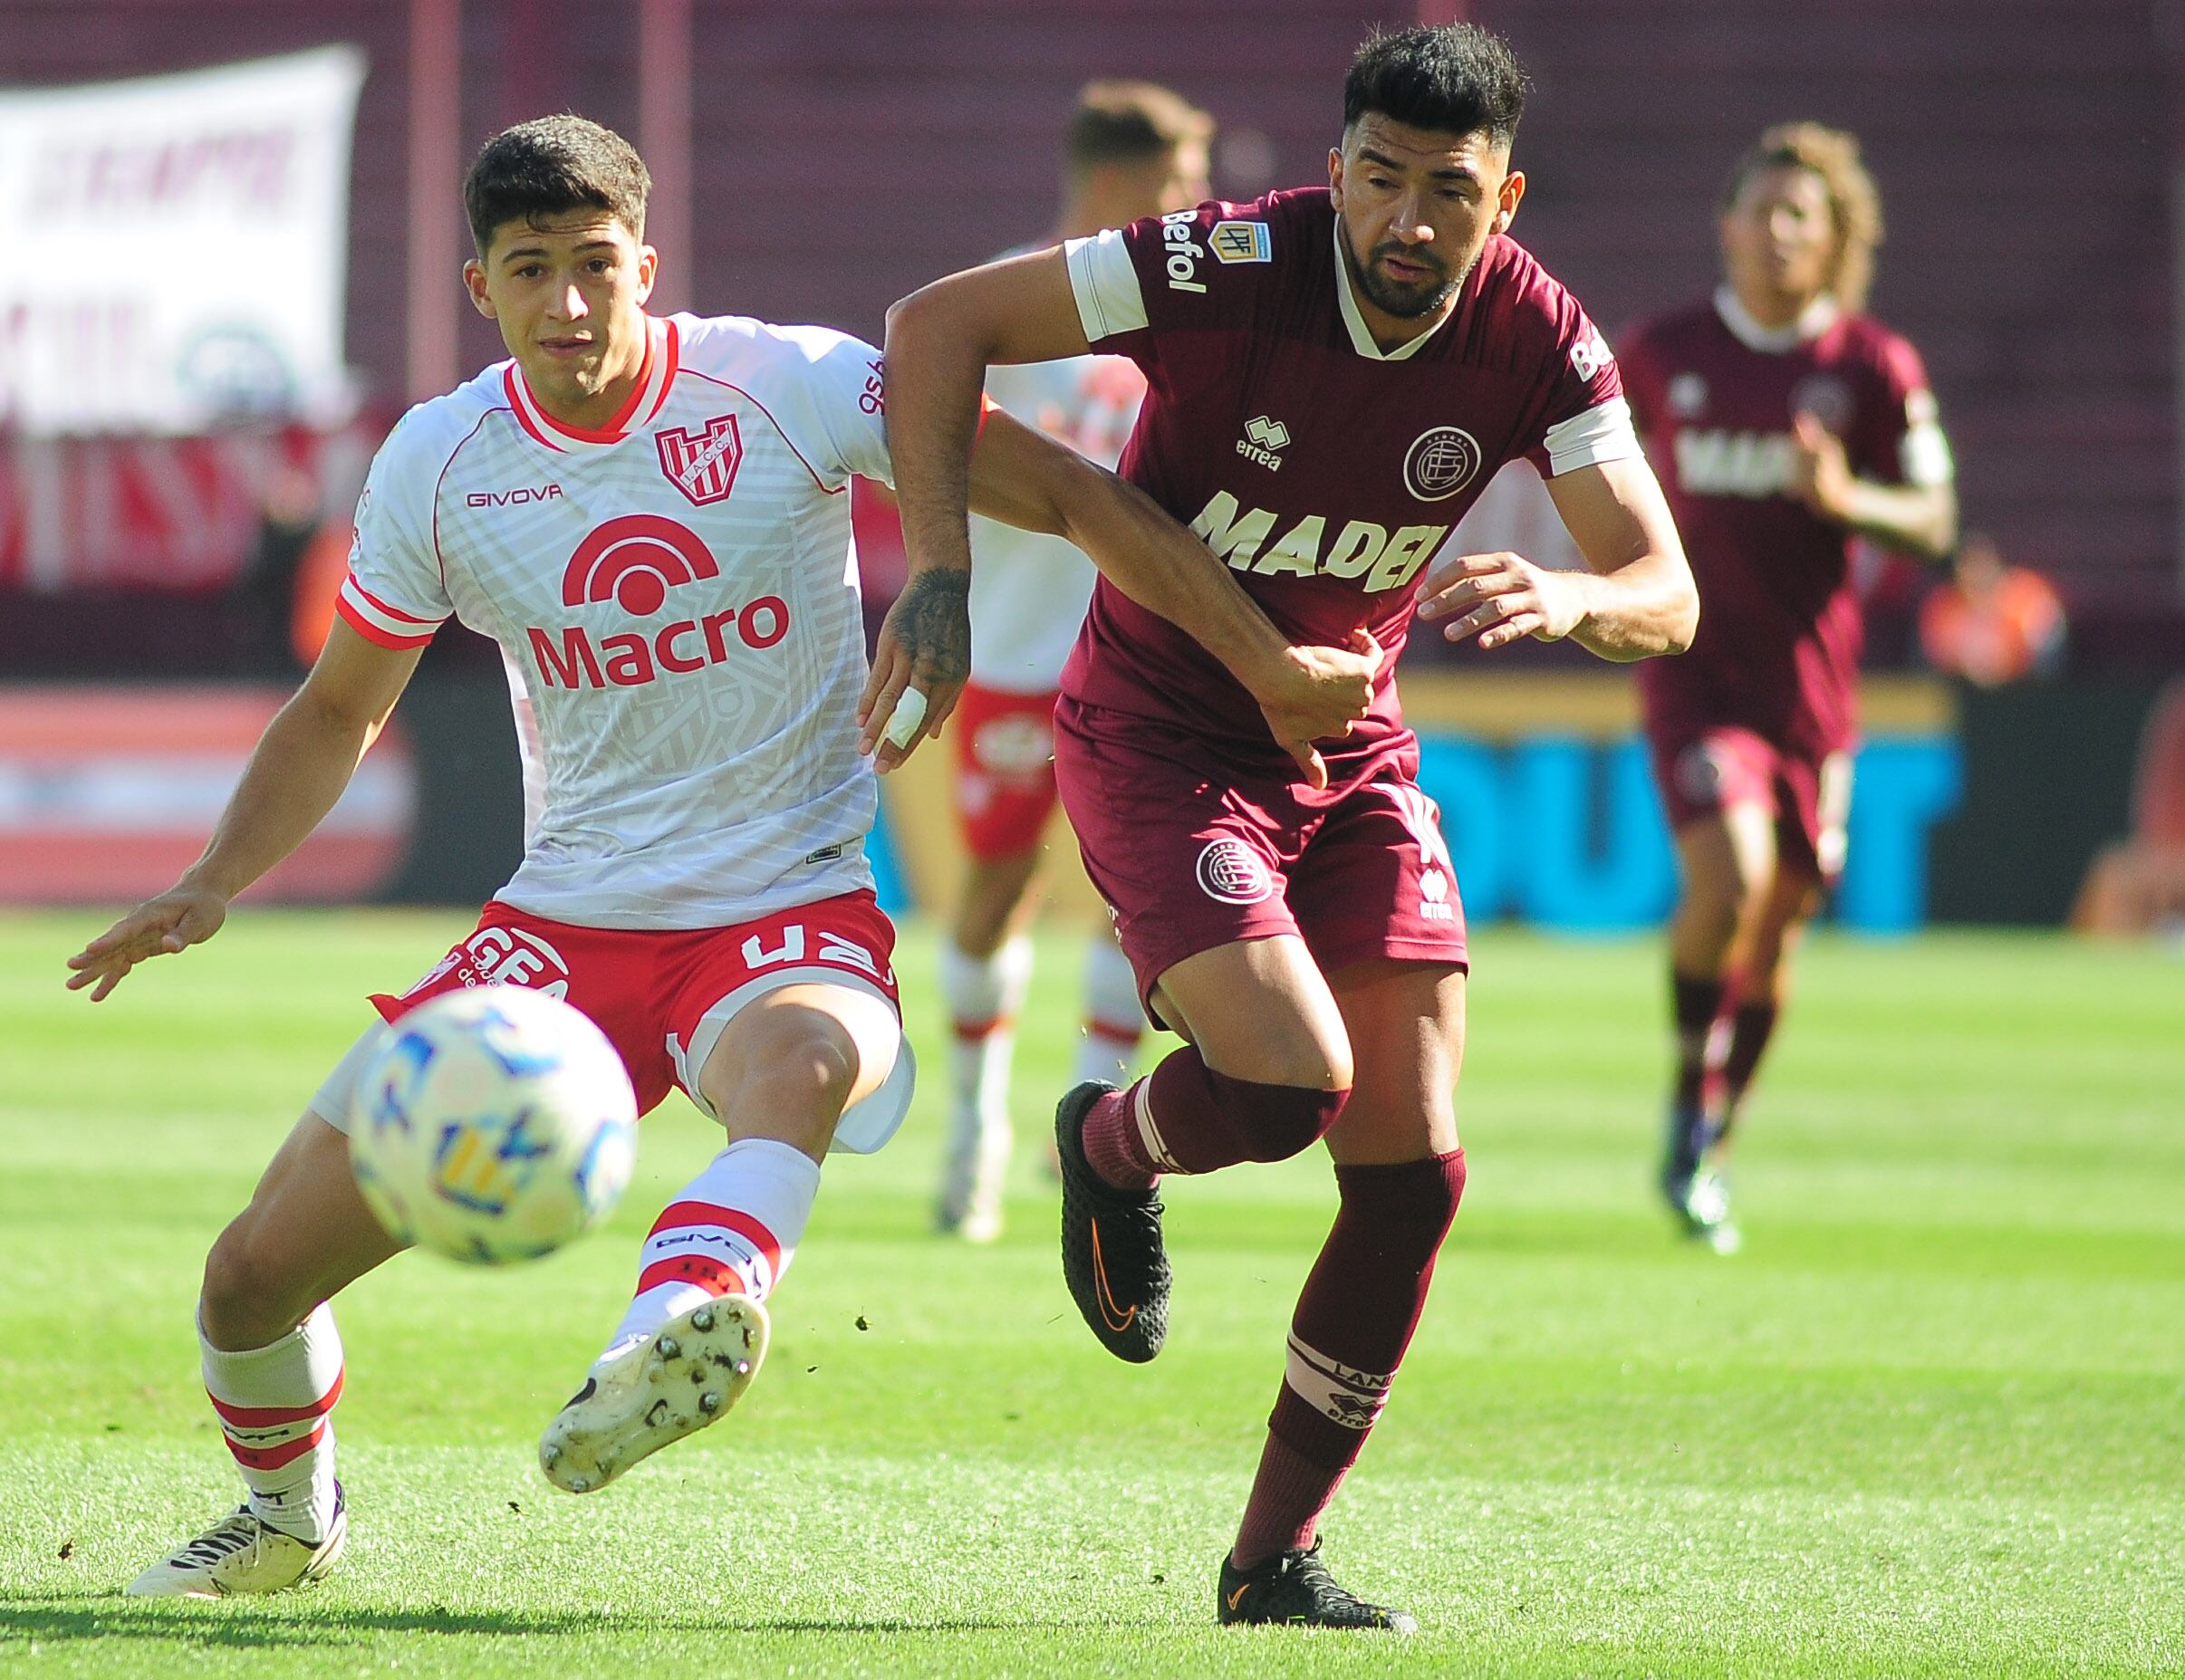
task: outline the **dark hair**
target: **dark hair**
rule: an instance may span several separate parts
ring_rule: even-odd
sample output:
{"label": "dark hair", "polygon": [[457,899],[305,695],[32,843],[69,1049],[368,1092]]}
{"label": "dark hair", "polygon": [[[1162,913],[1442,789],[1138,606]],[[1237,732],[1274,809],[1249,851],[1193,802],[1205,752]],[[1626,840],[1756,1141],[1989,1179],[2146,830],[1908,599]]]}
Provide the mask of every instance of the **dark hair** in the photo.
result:
{"label": "dark hair", "polygon": [[1065,151],[1070,168],[1079,170],[1107,164],[1145,162],[1169,154],[1190,139],[1210,139],[1214,126],[1211,116],[1170,89],[1145,82],[1104,80],[1089,82],[1081,91],[1067,130]]}
{"label": "dark hair", "polygon": [[465,178],[463,190],[466,211],[479,256],[485,256],[494,235],[508,222],[521,220],[534,226],[540,217],[583,209],[606,210],[641,241],[651,178],[634,148],[614,131],[582,117],[567,113],[533,120],[501,131],[484,145]]}
{"label": "dark hair", "polygon": [[1476,24],[1459,24],[1374,34],[1358,48],[1344,83],[1344,127],[1347,131],[1365,112],[1376,112],[1410,127],[1460,136],[1484,130],[1494,144],[1506,146],[1514,138],[1531,83],[1506,39]]}
{"label": "dark hair", "polygon": [[1773,168],[1801,168],[1819,177],[1828,194],[1838,243],[1827,287],[1845,311],[1863,311],[1872,278],[1875,249],[1882,243],[1884,230],[1879,189],[1863,160],[1856,136],[1814,121],[1778,124],[1768,129],[1736,160],[1720,196],[1718,207],[1725,213],[1732,207],[1753,176]]}

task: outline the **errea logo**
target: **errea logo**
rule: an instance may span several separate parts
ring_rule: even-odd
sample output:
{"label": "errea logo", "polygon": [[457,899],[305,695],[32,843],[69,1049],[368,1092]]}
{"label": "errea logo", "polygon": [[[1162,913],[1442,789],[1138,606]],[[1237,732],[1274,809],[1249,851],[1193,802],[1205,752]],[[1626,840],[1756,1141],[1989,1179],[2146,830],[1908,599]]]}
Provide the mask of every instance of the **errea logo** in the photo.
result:
{"label": "errea logo", "polygon": [[1283,423],[1262,414],[1247,422],[1244,428],[1245,437],[1237,441],[1236,447],[1237,453],[1272,471],[1279,470],[1281,463],[1279,453],[1290,441],[1290,435]]}

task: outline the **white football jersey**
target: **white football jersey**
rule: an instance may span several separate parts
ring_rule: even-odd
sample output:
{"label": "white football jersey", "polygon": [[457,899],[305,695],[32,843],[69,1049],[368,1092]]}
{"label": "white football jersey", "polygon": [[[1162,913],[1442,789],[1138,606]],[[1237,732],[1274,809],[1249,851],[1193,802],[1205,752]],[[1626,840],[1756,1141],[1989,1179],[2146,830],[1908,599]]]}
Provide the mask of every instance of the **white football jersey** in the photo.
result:
{"label": "white football jersey", "polygon": [[[1025,532],[974,514],[970,523],[974,562],[969,607],[972,623],[971,681],[1009,694],[1054,692],[1086,612],[1096,575],[1092,563],[1075,547],[1056,536]],[[1118,356],[1085,356],[1050,362],[992,367],[986,381],[988,397],[1008,413],[1106,467],[1114,468],[1135,423],[1147,382],[1134,364]]]}
{"label": "white football jersey", "polygon": [[862,845],[878,809],[871,767],[856,754],[854,712],[867,667],[846,490],[852,474],[890,480],[879,351],[831,330],[683,315],[652,321],[639,389],[621,418],[596,433],[565,427],[544,413],[512,360],[409,411],[380,450],[358,508],[355,542],[338,610],[357,631],[385,646],[420,646],[451,614],[501,647],[525,751],[527,850],[500,898],[532,913],[591,927],[679,928],[728,926],[872,884]]}

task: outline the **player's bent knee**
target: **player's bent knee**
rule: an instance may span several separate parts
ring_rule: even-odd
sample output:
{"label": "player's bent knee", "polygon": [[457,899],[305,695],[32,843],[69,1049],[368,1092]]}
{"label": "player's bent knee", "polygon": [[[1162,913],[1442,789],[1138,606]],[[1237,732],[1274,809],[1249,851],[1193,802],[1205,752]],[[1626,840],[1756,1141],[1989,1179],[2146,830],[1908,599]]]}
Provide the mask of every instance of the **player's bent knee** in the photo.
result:
{"label": "player's bent knee", "polygon": [[262,1223],[247,1212],[226,1226],[207,1253],[199,1301],[205,1329],[216,1344],[235,1350],[267,1345],[301,1321],[313,1305],[312,1282],[268,1240]]}
{"label": "player's bent knee", "polygon": [[832,1124],[848,1106],[859,1083],[862,1059],[848,1029],[816,1010],[775,1009],[724,1044],[700,1077],[706,1097],[717,1114],[736,1130],[733,1117],[756,1115]]}

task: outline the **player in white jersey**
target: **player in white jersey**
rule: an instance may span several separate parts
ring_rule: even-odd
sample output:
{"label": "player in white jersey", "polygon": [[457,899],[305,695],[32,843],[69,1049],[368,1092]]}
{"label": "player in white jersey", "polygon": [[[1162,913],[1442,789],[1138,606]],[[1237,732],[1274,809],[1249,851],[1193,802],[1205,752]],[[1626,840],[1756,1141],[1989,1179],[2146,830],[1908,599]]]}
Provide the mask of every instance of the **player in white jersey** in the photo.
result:
{"label": "player in white jersey", "polygon": [[[233,898],[290,851],[331,809],[439,625],[453,616],[499,643],[538,748],[527,768],[538,816],[521,867],[467,939],[405,994],[372,999],[386,1018],[457,985],[525,984],[567,997],[608,1032],[648,1109],[679,1087],[727,1130],[727,1146],[661,1214],[642,1251],[636,1296],[575,1396],[546,1428],[540,1460],[558,1486],[583,1493],[728,1409],[764,1356],[765,1309],[804,1231],[828,1149],[874,1150],[900,1124],[911,1083],[890,962],[893,931],[875,905],[861,844],[876,809],[868,751],[892,714],[871,710],[845,494],[852,474],[890,476],[878,354],[831,331],[645,313],[657,259],[641,243],[648,175],[626,141],[580,118],[524,123],[487,142],[464,186],[479,257],[465,268],[473,300],[499,326],[512,359],[403,418],[369,476],[338,622],[305,685],[267,729],[203,857],[178,882],[72,957],[70,984],[101,1000],[139,963],[212,936]],[[249,1494],[240,1510],[144,1571],[132,1594],[209,1596],[275,1590],[325,1573],[347,1532],[331,1426],[343,1367],[329,1299],[395,1251],[356,1191],[342,1132],[366,1041],[328,1079],[207,1260],[197,1314],[204,1379]],[[1287,648],[1201,546],[1133,493],[1026,428],[997,418],[978,443],[971,473],[982,508],[1073,539],[1181,622],[1212,619],[1293,733],[1338,726],[1366,686],[1333,656]],[[889,620],[890,674],[905,654],[931,699],[928,722],[878,756],[889,767],[948,715],[967,661],[963,571],[936,567],[914,575]]]}
{"label": "player in white jersey", "polygon": [[[939,976],[950,1019],[950,1133],[937,1214],[940,1229],[988,1242],[1001,1232],[1001,1193],[1012,1141],[1008,1094],[1015,1022],[1031,978],[1031,943],[1023,923],[1044,832],[1056,802],[1052,720],[1063,667],[1079,633],[1096,573],[1087,558],[1065,541],[975,515],[972,521],[971,674],[957,714],[953,793],[967,859],[951,931],[939,952]],[[1055,227],[1041,247],[1191,206],[1206,199],[1212,119],[1170,90],[1141,82],[1095,82],[1082,90],[1067,131],[1064,196]],[[1116,466],[1145,390],[1145,378],[1126,358],[1090,356],[989,370],[987,394],[1005,410],[1108,468]],[[1130,965],[1104,925],[1088,937],[1083,964],[1083,1024],[1073,1080],[1125,1083],[1145,1024]]]}

